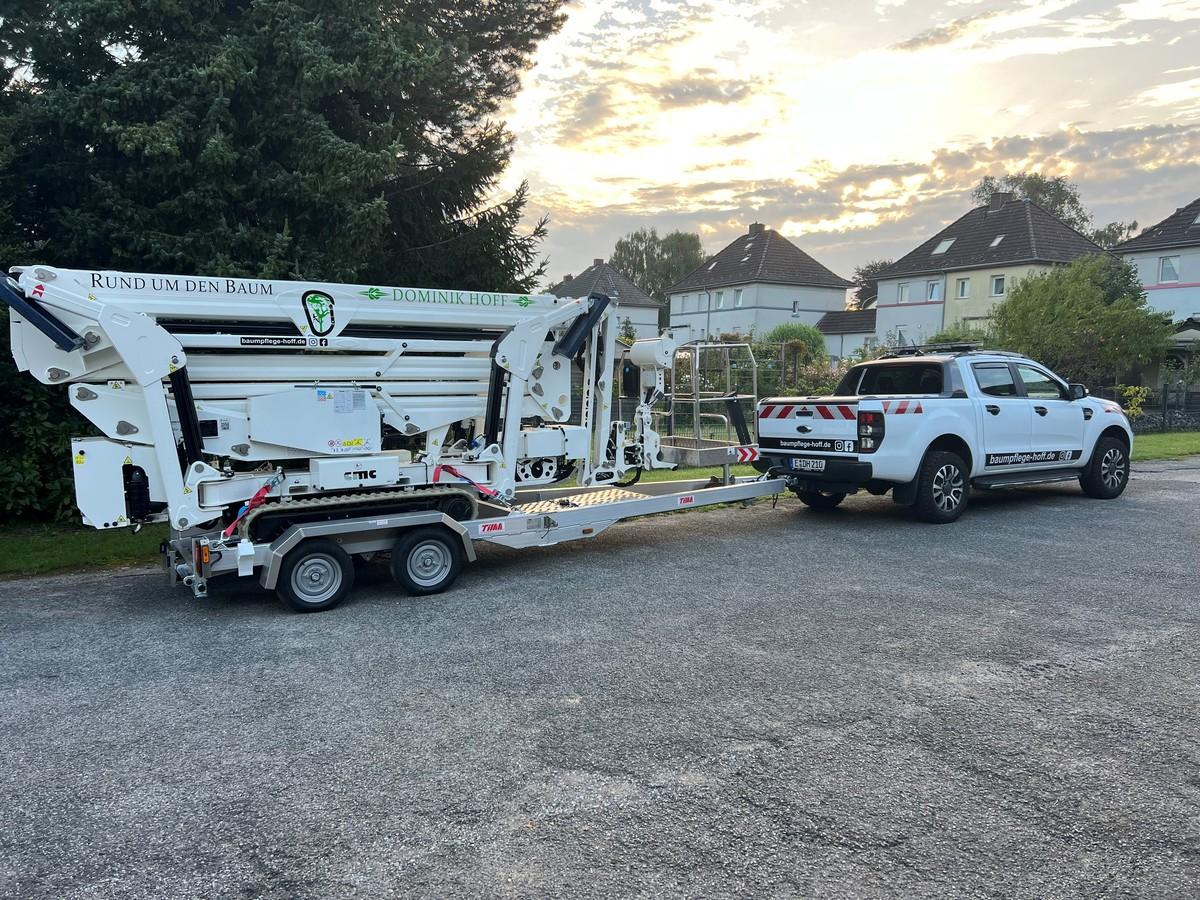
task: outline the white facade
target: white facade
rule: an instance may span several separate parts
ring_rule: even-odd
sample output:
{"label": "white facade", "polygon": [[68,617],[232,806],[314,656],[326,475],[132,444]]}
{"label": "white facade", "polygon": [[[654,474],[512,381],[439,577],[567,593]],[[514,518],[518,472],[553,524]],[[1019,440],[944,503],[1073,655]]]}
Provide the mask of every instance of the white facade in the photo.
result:
{"label": "white facade", "polygon": [[618,300],[615,305],[614,313],[619,327],[626,319],[630,320],[638,339],[648,339],[657,338],[660,333],[658,321],[658,308],[638,305],[622,306]]}
{"label": "white facade", "polygon": [[880,344],[922,344],[943,328],[945,303],[946,276],[939,274],[908,276],[878,281],[878,298],[876,302],[876,338]]}
{"label": "white facade", "polygon": [[1174,321],[1181,321],[1193,317],[1200,317],[1200,246],[1179,248],[1155,249],[1123,254],[1124,258],[1136,266],[1140,280],[1146,292],[1150,306],[1157,311],[1172,313]]}
{"label": "white facade", "polygon": [[859,333],[829,334],[825,335],[827,353],[835,362],[856,353],[865,346],[869,345],[874,346],[876,342],[876,336],[874,332]]}
{"label": "white facade", "polygon": [[759,283],[738,285],[670,294],[670,325],[677,338],[684,340],[700,339],[706,335],[735,334],[747,336],[753,334],[761,338],[778,325],[799,322],[813,325],[826,313],[845,309],[847,291],[842,288],[835,288]]}

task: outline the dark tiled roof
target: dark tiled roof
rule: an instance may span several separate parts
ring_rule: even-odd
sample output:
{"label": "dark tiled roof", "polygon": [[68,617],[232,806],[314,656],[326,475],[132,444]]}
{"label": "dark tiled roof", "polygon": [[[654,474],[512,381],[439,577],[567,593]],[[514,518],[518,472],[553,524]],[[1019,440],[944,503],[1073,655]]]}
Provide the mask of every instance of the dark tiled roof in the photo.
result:
{"label": "dark tiled roof", "polygon": [[842,289],[852,287],[852,283],[838,276],[775,231],[752,225],[750,232],[737,238],[725,248],[668,289],[667,294],[732,285],[755,283],[767,283],[837,288]]}
{"label": "dark tiled roof", "polygon": [[845,334],[874,333],[876,328],[876,309],[871,309],[831,312],[824,314],[814,327],[824,334]]}
{"label": "dark tiled roof", "polygon": [[621,272],[602,260],[597,260],[579,275],[569,278],[550,288],[549,292],[558,297],[586,297],[593,293],[603,293],[620,306],[637,306],[659,308],[659,304]]}
{"label": "dark tiled roof", "polygon": [[[1010,200],[995,208],[984,206],[972,210],[875,276],[882,279],[960,269],[971,269],[1030,262],[1048,262],[1067,263],[1084,254],[1105,252],[1101,247],[1029,200]],[[953,239],[953,244],[941,255],[933,252],[943,241]],[[995,240],[1001,234],[1004,238],[993,247]]]}
{"label": "dark tiled roof", "polygon": [[1200,197],[1186,206],[1176,210],[1175,213],[1158,223],[1145,229],[1141,234],[1117,245],[1113,249],[1118,252],[1131,252],[1164,248],[1200,245]]}

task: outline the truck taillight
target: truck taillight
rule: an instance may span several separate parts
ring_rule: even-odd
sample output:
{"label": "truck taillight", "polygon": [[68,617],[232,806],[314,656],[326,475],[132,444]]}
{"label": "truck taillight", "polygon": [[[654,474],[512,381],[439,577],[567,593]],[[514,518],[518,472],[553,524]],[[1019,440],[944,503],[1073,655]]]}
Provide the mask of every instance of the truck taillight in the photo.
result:
{"label": "truck taillight", "polygon": [[885,433],[885,424],[883,412],[859,411],[857,416],[858,448],[860,453],[872,453],[876,451],[883,440]]}

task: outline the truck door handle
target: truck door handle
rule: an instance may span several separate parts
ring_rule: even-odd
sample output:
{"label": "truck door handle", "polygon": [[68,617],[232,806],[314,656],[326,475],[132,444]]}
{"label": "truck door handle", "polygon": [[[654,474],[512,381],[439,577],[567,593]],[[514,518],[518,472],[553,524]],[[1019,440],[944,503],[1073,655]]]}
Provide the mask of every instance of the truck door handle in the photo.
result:
{"label": "truck door handle", "polygon": [[1000,411],[1000,407],[997,405],[989,404],[984,407],[990,414],[994,415],[999,415]]}
{"label": "truck door handle", "polygon": [[1042,406],[1035,406],[1034,411],[1040,416],[1044,416],[1048,413],[1046,407]]}

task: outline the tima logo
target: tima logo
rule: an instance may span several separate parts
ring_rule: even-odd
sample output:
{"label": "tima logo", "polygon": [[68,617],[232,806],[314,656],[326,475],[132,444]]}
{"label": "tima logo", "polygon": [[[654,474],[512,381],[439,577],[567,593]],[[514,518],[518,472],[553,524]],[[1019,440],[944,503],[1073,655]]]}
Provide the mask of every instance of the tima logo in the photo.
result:
{"label": "tima logo", "polygon": [[302,305],[312,334],[321,337],[329,335],[334,328],[334,299],[329,295],[320,291],[306,291],[302,297]]}

